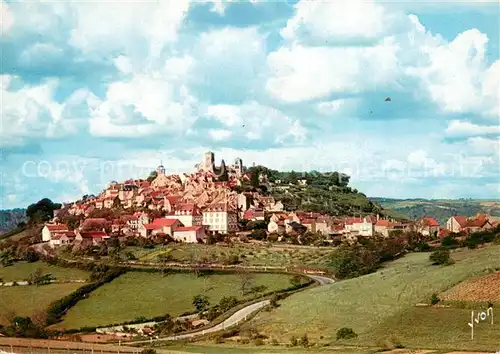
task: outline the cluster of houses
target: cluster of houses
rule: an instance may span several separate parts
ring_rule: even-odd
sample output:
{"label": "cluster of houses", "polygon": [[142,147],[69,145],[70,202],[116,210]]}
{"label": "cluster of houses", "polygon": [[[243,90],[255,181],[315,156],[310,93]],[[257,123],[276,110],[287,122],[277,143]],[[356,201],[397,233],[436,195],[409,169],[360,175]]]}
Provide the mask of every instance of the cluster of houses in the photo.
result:
{"label": "cluster of houses", "polygon": [[[462,216],[455,216],[449,219],[445,229],[433,218],[428,217],[415,222],[402,222],[378,217],[349,217],[343,218],[307,212],[285,212],[283,203],[269,196],[263,196],[256,192],[238,193],[233,187],[240,186],[251,178],[241,159],[236,159],[233,165],[226,166],[223,159],[219,167],[215,166],[213,152],[207,152],[193,174],[167,175],[164,166],[160,165],[156,171],[156,176],[147,180],[128,180],[123,183],[113,182],[98,196],[87,196],[76,202],[63,207],[69,214],[82,216],[83,220],[75,230],[69,230],[66,225],[58,224],[57,213],[52,223],[45,226],[42,232],[42,240],[56,246],[77,243],[86,243],[95,245],[113,237],[141,237],[168,236],[180,242],[203,242],[208,233],[228,234],[238,231],[238,220],[257,221],[269,220],[266,228],[269,233],[286,234],[300,234],[307,231],[352,240],[358,237],[369,237],[378,234],[388,237],[392,231],[404,231],[415,230],[426,236],[442,236],[450,232],[472,232],[489,229],[495,225],[484,215],[479,215],[473,218]],[[91,214],[97,209],[109,209],[120,210],[120,217],[112,220],[92,218]],[[258,177],[262,183],[267,183],[267,177],[262,175]],[[221,175],[226,175],[225,182],[219,181]],[[152,218],[153,214],[161,217]]]}

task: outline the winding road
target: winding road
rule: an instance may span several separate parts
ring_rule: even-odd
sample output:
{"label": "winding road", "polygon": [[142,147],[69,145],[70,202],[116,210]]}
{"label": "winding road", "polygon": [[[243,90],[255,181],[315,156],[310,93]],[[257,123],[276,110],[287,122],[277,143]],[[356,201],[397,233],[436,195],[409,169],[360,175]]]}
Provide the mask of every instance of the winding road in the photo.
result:
{"label": "winding road", "polygon": [[[146,340],[142,341],[130,342],[130,344],[137,344],[164,341],[170,341],[187,339],[227,329],[247,319],[251,315],[266,306],[270,304],[270,300],[264,300],[245,307],[239,310],[221,323],[209,328],[195,332],[155,339]],[[321,286],[322,286],[334,283],[333,279],[327,277],[314,275],[306,275],[317,282]]]}

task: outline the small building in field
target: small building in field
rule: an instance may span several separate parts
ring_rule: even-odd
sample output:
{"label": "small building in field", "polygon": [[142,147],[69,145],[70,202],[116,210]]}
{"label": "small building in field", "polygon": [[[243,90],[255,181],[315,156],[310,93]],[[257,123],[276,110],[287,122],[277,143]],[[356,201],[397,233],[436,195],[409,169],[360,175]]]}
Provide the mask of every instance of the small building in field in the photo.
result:
{"label": "small building in field", "polygon": [[205,241],[205,228],[200,225],[195,226],[188,226],[182,227],[184,226],[177,227],[173,233],[173,238],[177,241],[188,243],[201,243]]}

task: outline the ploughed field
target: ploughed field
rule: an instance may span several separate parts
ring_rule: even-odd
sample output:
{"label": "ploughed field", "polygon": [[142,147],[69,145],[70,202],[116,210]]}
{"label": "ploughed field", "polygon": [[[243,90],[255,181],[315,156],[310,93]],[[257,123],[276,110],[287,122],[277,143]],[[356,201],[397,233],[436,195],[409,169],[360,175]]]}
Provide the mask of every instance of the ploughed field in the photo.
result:
{"label": "ploughed field", "polygon": [[440,295],[440,299],[448,301],[460,301],[483,302],[491,301],[492,302],[500,302],[500,271],[491,274],[467,280],[458,284]]}
{"label": "ploughed field", "polygon": [[211,305],[217,304],[223,296],[233,296],[239,299],[249,299],[255,297],[257,293],[249,294],[243,294],[242,283],[246,283],[246,289],[254,287],[261,287],[260,294],[291,287],[291,276],[280,274],[263,274],[256,273],[249,276],[236,274],[216,274],[201,276],[190,273],[183,273],[171,274],[164,276],[158,273],[134,272],[129,272],[93,291],[86,299],[80,301],[63,317],[63,321],[55,326],[59,328],[69,329],[86,327],[103,326],[131,321],[140,318],[150,318],[167,314],[175,317],[194,310],[193,297],[197,295],[206,295],[209,299]]}

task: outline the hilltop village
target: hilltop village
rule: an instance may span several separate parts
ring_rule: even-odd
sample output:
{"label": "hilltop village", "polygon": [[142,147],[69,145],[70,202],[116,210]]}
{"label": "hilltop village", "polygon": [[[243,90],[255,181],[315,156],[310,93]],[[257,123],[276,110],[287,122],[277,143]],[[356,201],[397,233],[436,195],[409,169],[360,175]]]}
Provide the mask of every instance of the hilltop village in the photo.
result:
{"label": "hilltop village", "polygon": [[[167,175],[164,166],[160,165],[148,179],[125,180],[122,184],[114,181],[98,196],[87,196],[71,204],[67,204],[55,212],[53,220],[45,225],[42,231],[42,241],[53,247],[78,243],[97,245],[110,238],[140,237],[145,238],[169,237],[178,242],[193,243],[205,243],[208,235],[248,235],[252,229],[248,224],[263,231],[268,235],[276,235],[278,240],[285,235],[294,235],[300,244],[302,234],[313,233],[322,236],[324,241],[342,240],[355,241],[360,237],[370,237],[377,235],[388,237],[392,232],[405,231],[417,231],[424,236],[443,237],[449,233],[485,231],[497,225],[485,215],[452,217],[443,227],[431,216],[417,221],[397,220],[370,215],[348,216],[332,216],[321,213],[296,210],[288,212],[281,201],[259,192],[241,192],[241,187],[251,182],[252,176],[239,157],[232,165],[226,166],[224,160],[216,167],[213,152],[206,152],[192,174]],[[258,174],[258,182],[269,190],[286,187],[280,180],[269,181],[266,174]],[[300,187],[306,184],[304,180],[298,179],[296,184]]]}

